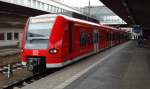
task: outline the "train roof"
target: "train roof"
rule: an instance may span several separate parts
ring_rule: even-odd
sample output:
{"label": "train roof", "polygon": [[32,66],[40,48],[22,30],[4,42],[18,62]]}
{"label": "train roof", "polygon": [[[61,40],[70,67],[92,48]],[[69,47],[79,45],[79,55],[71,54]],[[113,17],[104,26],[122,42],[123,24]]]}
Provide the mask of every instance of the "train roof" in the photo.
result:
{"label": "train roof", "polygon": [[98,26],[100,26],[106,29],[106,28],[109,29],[120,31],[119,29],[105,25],[98,24],[91,22],[83,20],[77,19],[78,18],[74,18],[67,16],[63,15],[59,15],[62,16],[67,19],[71,21],[73,21],[87,24]]}
{"label": "train roof", "polygon": [[43,14],[45,15],[41,15],[32,17],[29,18],[40,18],[44,17],[42,18],[55,17],[60,16],[70,21],[78,22],[81,23],[88,24],[96,26],[98,26],[100,25],[92,22],[91,22],[83,20],[81,20],[77,18],[70,17],[65,15],[59,14]]}
{"label": "train roof", "polygon": [[76,18],[70,17],[65,15],[59,14],[45,14],[43,15],[36,16],[34,17],[30,17],[33,18],[43,18],[41,17],[45,18],[54,17],[60,16],[70,21],[74,21],[75,22],[87,24],[95,26],[98,26],[99,28],[99,26],[106,29],[106,28],[109,29],[121,31],[123,31],[116,28],[105,25],[95,23],[83,20]]}
{"label": "train roof", "polygon": [[61,16],[66,19],[70,21],[78,22],[81,23],[88,24],[96,26],[98,26],[100,25],[92,22],[91,22],[83,20],[77,18],[73,18],[65,15],[58,15]]}

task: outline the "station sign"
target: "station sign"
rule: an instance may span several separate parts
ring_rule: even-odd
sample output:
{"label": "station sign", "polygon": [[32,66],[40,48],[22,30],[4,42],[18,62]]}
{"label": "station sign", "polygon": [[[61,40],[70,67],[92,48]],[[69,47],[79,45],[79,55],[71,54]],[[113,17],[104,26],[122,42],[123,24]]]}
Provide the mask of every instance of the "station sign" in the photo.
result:
{"label": "station sign", "polygon": [[132,31],[135,33],[140,33],[141,31],[140,25],[134,25]]}

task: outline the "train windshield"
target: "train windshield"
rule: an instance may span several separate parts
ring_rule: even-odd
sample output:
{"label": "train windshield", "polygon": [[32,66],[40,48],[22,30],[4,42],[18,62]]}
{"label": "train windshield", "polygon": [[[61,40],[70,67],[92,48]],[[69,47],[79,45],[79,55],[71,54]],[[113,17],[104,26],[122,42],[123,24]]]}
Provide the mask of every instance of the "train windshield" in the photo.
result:
{"label": "train windshield", "polygon": [[56,17],[50,18],[51,17],[47,18],[30,18],[29,24],[28,27],[27,35],[26,37],[25,48],[30,49],[46,49],[48,46],[48,40],[50,36],[51,30],[52,28]]}

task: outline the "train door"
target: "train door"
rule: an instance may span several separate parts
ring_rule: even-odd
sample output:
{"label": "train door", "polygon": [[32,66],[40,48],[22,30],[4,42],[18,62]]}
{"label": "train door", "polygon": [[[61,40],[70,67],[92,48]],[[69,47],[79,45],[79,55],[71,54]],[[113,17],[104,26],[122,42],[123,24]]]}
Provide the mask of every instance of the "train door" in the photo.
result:
{"label": "train door", "polygon": [[70,22],[69,25],[69,53],[72,53],[73,51],[73,23]]}
{"label": "train door", "polygon": [[113,45],[113,31],[111,31],[110,34],[110,47],[114,46]]}
{"label": "train door", "polygon": [[109,47],[112,47],[112,31],[110,31],[108,32],[109,40]]}
{"label": "train door", "polygon": [[97,53],[99,49],[99,31],[100,30],[96,29],[94,31],[94,52]]}

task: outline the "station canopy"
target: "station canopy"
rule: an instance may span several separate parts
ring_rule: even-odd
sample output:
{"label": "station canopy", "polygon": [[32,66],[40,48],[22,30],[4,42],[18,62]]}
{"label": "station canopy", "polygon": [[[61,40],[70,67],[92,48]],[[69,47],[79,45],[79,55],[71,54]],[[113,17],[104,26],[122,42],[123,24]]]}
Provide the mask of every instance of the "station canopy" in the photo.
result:
{"label": "station canopy", "polygon": [[119,16],[130,25],[139,25],[144,29],[150,29],[150,19],[149,21],[150,15],[150,0],[100,0],[101,2],[109,8],[115,13]]}

